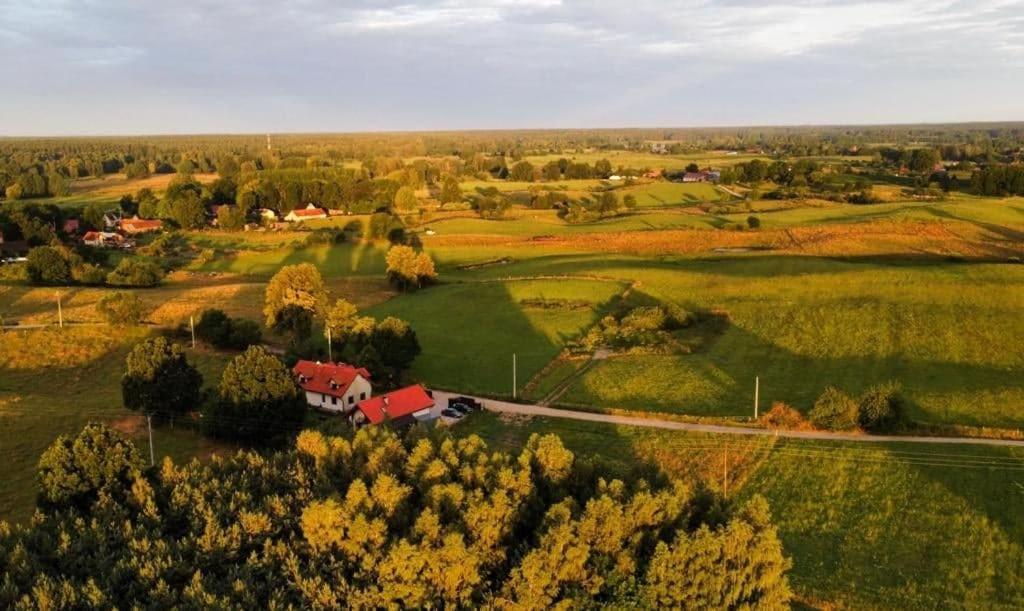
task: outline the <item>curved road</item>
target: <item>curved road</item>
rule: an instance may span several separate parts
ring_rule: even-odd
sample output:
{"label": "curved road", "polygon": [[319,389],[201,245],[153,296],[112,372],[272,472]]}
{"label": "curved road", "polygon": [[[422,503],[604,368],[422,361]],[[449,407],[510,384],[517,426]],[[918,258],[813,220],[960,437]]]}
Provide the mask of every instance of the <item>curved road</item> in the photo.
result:
{"label": "curved road", "polygon": [[[622,425],[706,433],[754,436],[773,436],[800,439],[832,441],[925,443],[930,444],[950,444],[1024,447],[1024,440],[993,439],[968,437],[900,436],[783,430],[768,429],[751,427],[690,423],[652,418],[595,413],[554,408],[531,404],[523,404],[473,397],[482,403],[485,409],[492,412],[567,419]],[[472,396],[434,390],[434,397],[442,407],[446,407],[448,398],[458,396]]]}

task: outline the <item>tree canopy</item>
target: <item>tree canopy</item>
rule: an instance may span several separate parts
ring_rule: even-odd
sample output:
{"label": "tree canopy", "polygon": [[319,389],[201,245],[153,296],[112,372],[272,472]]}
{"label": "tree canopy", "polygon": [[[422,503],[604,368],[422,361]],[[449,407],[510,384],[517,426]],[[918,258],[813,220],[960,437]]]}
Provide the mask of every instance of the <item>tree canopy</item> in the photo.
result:
{"label": "tree canopy", "polygon": [[266,455],[246,451],[205,464],[176,465],[168,458],[160,469],[144,471],[132,443],[105,427],[92,425],[75,438],[61,437],[39,463],[44,502],[31,524],[0,527],[0,565],[5,567],[0,607],[398,608],[464,607],[498,609],[637,607],[787,609],[790,596],[782,547],[764,501],[757,497],[738,507],[657,474],[625,473],[618,479],[605,467],[576,457],[554,436],[533,436],[518,455],[493,451],[477,436],[459,440],[410,435],[403,440],[385,428],[365,428],[349,437],[330,437],[314,431],[303,432],[289,451]]}
{"label": "tree canopy", "polygon": [[314,265],[307,263],[282,267],[271,279],[265,293],[264,313],[266,326],[291,333],[296,341],[308,335],[312,320],[323,316],[327,305],[327,292],[321,275]]}
{"label": "tree canopy", "polygon": [[200,408],[200,391],[203,380],[197,369],[188,363],[184,350],[179,344],[173,343],[161,336],[138,343],[129,353],[125,362],[125,372],[122,378],[122,396],[125,407],[163,420]]}

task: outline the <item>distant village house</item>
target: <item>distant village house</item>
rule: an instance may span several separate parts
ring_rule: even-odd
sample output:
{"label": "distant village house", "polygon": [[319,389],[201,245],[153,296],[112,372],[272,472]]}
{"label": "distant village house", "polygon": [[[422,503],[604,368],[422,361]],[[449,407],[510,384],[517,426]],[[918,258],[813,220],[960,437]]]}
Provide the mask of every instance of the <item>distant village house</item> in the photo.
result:
{"label": "distant village house", "polygon": [[122,231],[128,234],[138,234],[161,230],[164,223],[160,220],[141,219],[136,216],[130,219],[122,219],[120,223],[120,227]]}
{"label": "distant village house", "polygon": [[285,216],[285,220],[289,222],[294,222],[311,220],[316,219],[322,219],[327,218],[326,212],[322,209],[310,203],[303,209],[296,209],[291,211]]}

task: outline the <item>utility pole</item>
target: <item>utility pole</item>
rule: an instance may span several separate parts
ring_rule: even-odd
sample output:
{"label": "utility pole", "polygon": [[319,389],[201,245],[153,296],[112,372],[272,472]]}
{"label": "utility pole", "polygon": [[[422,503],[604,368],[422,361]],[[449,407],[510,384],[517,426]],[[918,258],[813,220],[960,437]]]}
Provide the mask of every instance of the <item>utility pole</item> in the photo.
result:
{"label": "utility pole", "polygon": [[330,327],[328,325],[327,330],[328,347],[329,357],[329,362],[333,363],[332,348],[332,336]]}
{"label": "utility pole", "polygon": [[59,324],[59,328],[63,328],[62,308],[61,301],[61,295],[58,291],[57,296],[58,312]]}
{"label": "utility pole", "polygon": [[147,414],[147,424],[149,440],[149,445],[151,461],[151,467],[155,465],[153,442],[151,422],[151,415]]}
{"label": "utility pole", "polygon": [[513,366],[512,370],[513,376],[513,381],[512,396],[514,400],[517,395],[517,378],[516,355],[517,354],[513,353]]}
{"label": "utility pole", "polygon": [[759,378],[757,375],[755,378],[754,410],[754,418],[755,422],[758,418],[759,406]]}
{"label": "utility pole", "polygon": [[723,498],[728,498],[728,447],[724,445],[723,450]]}

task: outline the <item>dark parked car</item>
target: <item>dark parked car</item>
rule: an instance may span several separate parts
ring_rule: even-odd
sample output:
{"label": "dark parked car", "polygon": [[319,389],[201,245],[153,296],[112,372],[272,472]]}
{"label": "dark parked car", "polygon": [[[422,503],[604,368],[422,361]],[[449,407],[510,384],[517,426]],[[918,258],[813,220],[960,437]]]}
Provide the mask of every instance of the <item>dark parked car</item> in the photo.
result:
{"label": "dark parked car", "polygon": [[461,419],[463,416],[463,414],[459,412],[452,409],[447,408],[442,411],[442,415],[449,418],[457,419]]}
{"label": "dark parked car", "polygon": [[472,408],[462,403],[455,403],[453,402],[449,404],[449,410],[454,410],[464,415],[468,414],[473,411]]}
{"label": "dark parked car", "polygon": [[449,398],[449,408],[455,407],[455,405],[460,405],[464,406],[470,410],[478,410],[482,408],[482,404],[478,401],[472,398],[463,396],[453,397]]}

